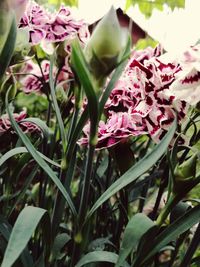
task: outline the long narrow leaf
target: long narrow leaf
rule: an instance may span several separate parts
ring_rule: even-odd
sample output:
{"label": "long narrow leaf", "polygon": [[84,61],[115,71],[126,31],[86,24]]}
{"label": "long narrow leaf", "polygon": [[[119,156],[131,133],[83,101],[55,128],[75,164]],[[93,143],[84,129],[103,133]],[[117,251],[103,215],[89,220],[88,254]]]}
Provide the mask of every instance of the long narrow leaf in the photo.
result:
{"label": "long narrow leaf", "polygon": [[91,139],[95,137],[96,133],[96,129],[98,121],[98,102],[97,97],[95,92],[96,90],[92,81],[92,78],[87,65],[86,61],[79,43],[77,39],[73,41],[72,46],[72,52],[71,57],[72,65],[78,77],[81,84],[82,85],[88,100],[88,104],[91,127],[90,131],[91,135]]}
{"label": "long narrow leaf", "polygon": [[46,217],[46,226],[44,227],[48,227],[47,222],[50,226],[50,219],[46,211],[46,210],[40,208],[34,207],[29,206],[24,208],[19,215],[15,224],[12,230],[8,243],[4,256],[3,261],[1,267],[11,267],[14,262],[15,262],[26,246],[37,226],[43,217]]}
{"label": "long narrow leaf", "polygon": [[[0,158],[0,166],[5,163],[8,159],[18,154],[24,153],[28,153],[28,151],[26,147],[19,147],[15,148],[11,150],[10,150],[6,153]],[[37,153],[45,160],[49,163],[55,166],[60,168],[61,166],[57,163],[50,159],[40,152]]]}
{"label": "long narrow leaf", "polygon": [[171,140],[174,135],[176,128],[176,122],[175,120],[171,128],[159,144],[157,144],[153,150],[137,163],[126,172],[115,182],[106,190],[96,202],[93,206],[89,212],[87,217],[89,218],[99,207],[113,195],[126,186],[134,181],[136,181],[139,177],[150,169],[161,157],[166,151],[167,148]]}
{"label": "long narrow leaf", "polygon": [[75,217],[77,216],[77,212],[69,194],[68,193],[65,189],[61,182],[53,171],[49,166],[42,158],[32,144],[28,138],[23,132],[14,119],[9,107],[8,100],[8,94],[7,92],[6,99],[6,104],[7,110],[12,126],[19,136],[29,152],[38,164],[48,175],[59,189],[61,193],[62,193],[68,204],[71,209],[72,212]]}

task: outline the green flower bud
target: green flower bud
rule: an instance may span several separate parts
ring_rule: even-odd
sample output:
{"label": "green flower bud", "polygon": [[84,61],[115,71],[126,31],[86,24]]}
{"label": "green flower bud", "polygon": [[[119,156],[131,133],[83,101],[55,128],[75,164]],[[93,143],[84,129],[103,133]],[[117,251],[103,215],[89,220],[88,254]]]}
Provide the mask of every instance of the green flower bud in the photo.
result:
{"label": "green flower bud", "polygon": [[86,58],[90,66],[92,72],[97,80],[101,79],[103,77],[107,76],[116,66],[119,61],[128,39],[128,31],[120,26],[116,13],[115,9],[112,7],[110,10],[97,25],[85,49]]}
{"label": "green flower bud", "polygon": [[196,184],[196,178],[195,180],[196,174],[197,156],[195,153],[194,155],[180,165],[179,165],[175,168],[174,177],[174,193],[178,193],[185,194],[189,192]]}

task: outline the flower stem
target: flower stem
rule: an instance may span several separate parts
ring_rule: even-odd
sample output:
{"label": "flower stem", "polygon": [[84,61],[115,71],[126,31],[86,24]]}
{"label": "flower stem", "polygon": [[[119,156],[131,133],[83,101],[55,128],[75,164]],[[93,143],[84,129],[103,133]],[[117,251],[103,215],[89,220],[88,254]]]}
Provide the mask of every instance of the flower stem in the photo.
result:
{"label": "flower stem", "polygon": [[159,215],[156,221],[156,224],[159,226],[161,226],[171,211],[174,206],[178,203],[179,199],[178,197],[177,199],[177,195],[173,195],[175,194],[171,195],[166,204],[164,208]]}

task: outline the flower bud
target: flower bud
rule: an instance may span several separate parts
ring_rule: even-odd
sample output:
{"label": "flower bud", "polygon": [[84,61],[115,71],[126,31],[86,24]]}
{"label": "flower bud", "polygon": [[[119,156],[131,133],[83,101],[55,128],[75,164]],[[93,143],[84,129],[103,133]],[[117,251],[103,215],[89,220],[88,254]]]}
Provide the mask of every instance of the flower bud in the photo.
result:
{"label": "flower bud", "polygon": [[117,17],[116,12],[113,7],[110,10],[97,25],[85,49],[86,58],[90,66],[92,72],[97,80],[109,74],[116,66],[120,59],[120,57],[124,49],[128,39],[128,31],[121,28]]}
{"label": "flower bud", "polygon": [[174,173],[174,193],[178,193],[185,194],[191,190],[196,184],[195,175],[196,177],[196,173],[197,155],[195,154],[192,156],[181,164],[182,165],[177,166]]}

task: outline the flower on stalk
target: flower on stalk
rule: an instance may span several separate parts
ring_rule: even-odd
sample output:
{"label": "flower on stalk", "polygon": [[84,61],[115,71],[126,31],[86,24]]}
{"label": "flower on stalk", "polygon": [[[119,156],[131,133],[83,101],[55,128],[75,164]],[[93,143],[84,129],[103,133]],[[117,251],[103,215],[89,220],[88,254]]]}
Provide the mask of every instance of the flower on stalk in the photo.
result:
{"label": "flower on stalk", "polygon": [[113,7],[109,11],[98,24],[92,34],[90,39],[85,48],[85,55],[91,69],[91,71],[97,79],[107,76],[116,66],[119,61],[123,51],[127,43],[128,38],[128,34],[126,29],[121,28],[117,17],[116,12]]}
{"label": "flower on stalk", "polygon": [[175,81],[170,87],[177,99],[181,99],[186,101],[190,104],[192,105],[196,105],[200,100],[200,45],[196,45],[191,47],[186,51],[182,54],[178,60],[179,61],[181,70],[175,74]]}
{"label": "flower on stalk", "polygon": [[[21,111],[20,113],[14,113],[13,116],[16,122],[19,123],[20,128],[22,129],[24,133],[40,133],[40,129],[36,125],[32,123],[27,121],[23,121],[26,117],[27,115],[25,111]],[[3,114],[0,118],[0,136],[5,133],[8,132],[12,133],[13,135],[14,131],[12,129],[11,123],[9,118],[8,114]]]}
{"label": "flower on stalk", "polygon": [[[170,85],[175,81],[175,74],[181,69],[177,63],[177,65],[170,63],[163,63],[157,55],[158,48],[157,47],[153,53],[151,50],[145,51],[144,49],[144,58],[141,52],[139,57],[133,53],[122,75],[111,93],[105,106],[104,112],[106,117],[105,121],[99,122],[97,148],[102,148],[109,147],[116,144],[116,143],[125,141],[129,136],[137,136],[143,134],[148,134],[157,144],[162,139],[167,132],[177,115],[178,122],[180,122],[184,119],[187,108],[186,102],[180,100],[176,100],[174,95],[170,90]],[[79,142],[83,144],[87,144],[88,136],[88,124],[84,129],[84,137]],[[150,51],[152,56],[148,56],[148,51]]]}

